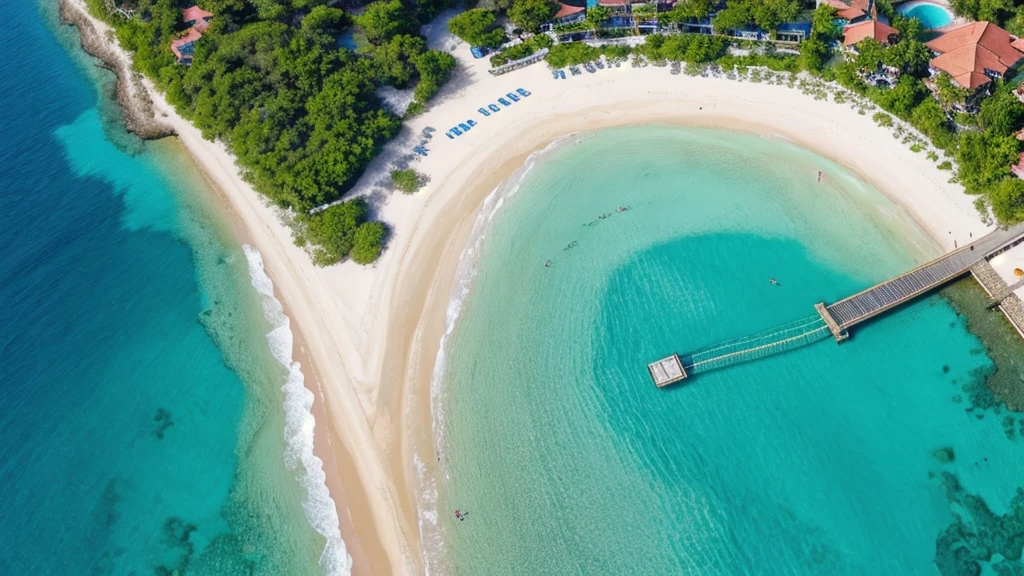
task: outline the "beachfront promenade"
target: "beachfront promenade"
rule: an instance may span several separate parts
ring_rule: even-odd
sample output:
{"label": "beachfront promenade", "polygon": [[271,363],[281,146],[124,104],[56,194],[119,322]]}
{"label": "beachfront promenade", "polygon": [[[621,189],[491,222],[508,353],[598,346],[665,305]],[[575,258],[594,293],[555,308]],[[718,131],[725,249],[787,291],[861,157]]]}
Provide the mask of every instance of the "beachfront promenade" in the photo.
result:
{"label": "beachfront promenade", "polygon": [[687,355],[669,357],[679,359],[681,375],[672,378],[659,378],[661,372],[651,367],[664,365],[667,359],[649,365],[649,371],[657,387],[663,387],[695,374],[777,354],[825,339],[830,335],[838,342],[845,340],[851,328],[912,300],[970,272],[974,266],[1019,243],[1024,242],[1024,223],[1007,229],[998,229],[981,238],[901,275],[829,305],[821,303],[815,305],[817,315],[767,331],[731,341]]}

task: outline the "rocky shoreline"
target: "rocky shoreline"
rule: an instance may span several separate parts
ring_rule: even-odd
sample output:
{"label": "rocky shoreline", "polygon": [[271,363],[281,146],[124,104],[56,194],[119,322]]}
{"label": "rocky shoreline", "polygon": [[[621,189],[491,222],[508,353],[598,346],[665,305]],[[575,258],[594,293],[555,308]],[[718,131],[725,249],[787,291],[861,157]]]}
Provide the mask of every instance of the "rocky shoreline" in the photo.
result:
{"label": "rocky shoreline", "polygon": [[142,76],[131,69],[130,61],[117,46],[112,29],[103,30],[85,12],[86,8],[74,0],[59,0],[59,15],[61,23],[77,27],[79,31],[80,43],[84,51],[98,60],[102,67],[114,73],[116,77],[116,91],[117,99],[122,109],[127,130],[143,139],[152,140],[175,135],[174,130],[157,119],[153,109],[153,104],[142,82]]}

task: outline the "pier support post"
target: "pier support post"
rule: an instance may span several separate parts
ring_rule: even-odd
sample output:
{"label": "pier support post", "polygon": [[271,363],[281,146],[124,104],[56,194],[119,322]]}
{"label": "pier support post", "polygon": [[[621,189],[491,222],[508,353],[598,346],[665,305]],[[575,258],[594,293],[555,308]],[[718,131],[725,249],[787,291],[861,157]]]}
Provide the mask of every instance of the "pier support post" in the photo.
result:
{"label": "pier support post", "polygon": [[830,330],[837,343],[840,343],[849,337],[849,335],[846,331],[842,330],[828,310],[824,302],[815,304],[815,308]]}

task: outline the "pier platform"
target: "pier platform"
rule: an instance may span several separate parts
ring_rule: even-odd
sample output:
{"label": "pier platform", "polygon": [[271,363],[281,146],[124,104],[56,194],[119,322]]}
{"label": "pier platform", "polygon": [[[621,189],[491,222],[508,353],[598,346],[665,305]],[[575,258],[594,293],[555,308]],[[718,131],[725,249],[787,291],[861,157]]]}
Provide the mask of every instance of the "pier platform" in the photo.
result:
{"label": "pier platform", "polygon": [[673,355],[648,365],[649,372],[657,387],[661,388],[682,380],[688,376],[677,353]]}
{"label": "pier platform", "polygon": [[828,327],[838,344],[849,337],[849,333],[841,329],[838,324],[830,313],[827,307],[824,303],[817,303],[814,307]]}

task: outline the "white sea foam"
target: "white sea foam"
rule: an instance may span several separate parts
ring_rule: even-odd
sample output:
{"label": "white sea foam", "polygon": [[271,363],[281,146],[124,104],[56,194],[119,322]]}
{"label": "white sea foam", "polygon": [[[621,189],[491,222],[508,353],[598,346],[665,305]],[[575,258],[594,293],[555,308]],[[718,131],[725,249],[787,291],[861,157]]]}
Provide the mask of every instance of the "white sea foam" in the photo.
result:
{"label": "white sea foam", "polygon": [[322,462],[313,452],[315,420],[311,412],[314,396],[305,386],[300,364],[292,360],[293,338],[289,320],[280,303],[274,296],[272,282],[265,272],[262,256],[254,247],[243,245],[247,260],[251,284],[261,296],[264,315],[273,328],[266,336],[271,352],[276,360],[289,371],[283,387],[285,422],[285,463],[289,470],[295,470],[301,466],[298,479],[307,492],[307,498],[303,505],[305,516],[316,531],[325,537],[326,544],[320,558],[320,567],[330,576],[351,574],[352,560],[341,537],[339,520],[335,504],[326,486]]}
{"label": "white sea foam", "polygon": [[[529,155],[523,167],[508,180],[491,191],[484,201],[471,231],[466,247],[460,256],[451,297],[446,308],[445,331],[440,341],[435,361],[430,389],[433,420],[433,434],[436,452],[439,456],[443,454],[445,445],[444,380],[446,366],[448,338],[453,332],[477,273],[479,256],[489,227],[506,202],[518,193],[525,179],[541,158],[576,136],[569,134],[550,143],[544,148]],[[414,464],[418,475],[420,500],[418,521],[421,535],[425,569],[428,573],[445,573],[449,571],[445,560],[443,535],[439,523],[437,479],[431,475],[418,454],[414,454]]]}

